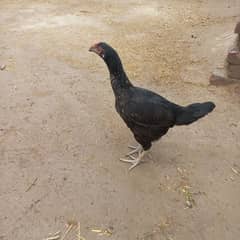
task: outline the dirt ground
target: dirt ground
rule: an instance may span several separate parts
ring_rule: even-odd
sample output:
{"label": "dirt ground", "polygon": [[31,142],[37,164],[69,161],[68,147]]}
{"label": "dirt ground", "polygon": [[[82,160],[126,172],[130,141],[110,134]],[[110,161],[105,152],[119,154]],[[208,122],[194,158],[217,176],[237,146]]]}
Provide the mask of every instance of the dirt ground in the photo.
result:
{"label": "dirt ground", "polygon": [[[237,240],[240,234],[240,109],[240,83],[217,87],[209,85],[209,77],[214,68],[222,68],[225,55],[234,38],[233,30],[240,17],[240,0],[170,0],[91,1],[75,0],[0,0],[0,64],[6,64],[6,69],[0,72],[0,109],[0,155],[0,239],[44,239],[51,233],[63,230],[66,222],[70,220],[80,221],[82,234],[86,240],[104,239],[125,240],[141,239],[146,240]],[[198,122],[186,127],[177,127],[169,131],[167,135],[154,145],[151,151],[151,158],[129,173],[129,165],[118,161],[128,150],[126,145],[135,143],[133,137],[115,111],[114,100],[107,70],[102,60],[88,52],[89,46],[98,41],[106,41],[118,50],[130,78],[134,84],[151,89],[182,105],[194,102],[210,100],[215,102],[217,106],[214,112]],[[98,232],[91,232],[93,228],[108,229],[111,233],[100,236]]]}

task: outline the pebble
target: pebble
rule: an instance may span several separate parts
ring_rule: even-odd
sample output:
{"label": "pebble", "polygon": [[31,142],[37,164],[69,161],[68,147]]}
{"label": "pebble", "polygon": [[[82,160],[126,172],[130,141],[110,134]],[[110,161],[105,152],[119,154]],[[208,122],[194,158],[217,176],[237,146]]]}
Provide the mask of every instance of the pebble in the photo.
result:
{"label": "pebble", "polygon": [[6,65],[2,64],[4,65],[0,65],[0,70],[4,70],[6,67]]}

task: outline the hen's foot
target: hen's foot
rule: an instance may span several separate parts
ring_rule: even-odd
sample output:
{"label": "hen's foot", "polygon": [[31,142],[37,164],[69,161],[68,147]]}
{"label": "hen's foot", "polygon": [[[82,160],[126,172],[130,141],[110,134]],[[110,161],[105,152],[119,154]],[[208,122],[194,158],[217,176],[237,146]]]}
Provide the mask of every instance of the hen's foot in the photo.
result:
{"label": "hen's foot", "polygon": [[138,156],[139,157],[134,157],[131,155],[128,156],[132,159],[130,159],[120,158],[121,161],[130,163],[133,165],[128,169],[131,170],[137,166],[142,160],[142,159],[144,156],[146,152],[144,151],[143,151],[139,153]]}
{"label": "hen's foot", "polygon": [[130,156],[136,153],[138,153],[138,156],[142,151],[143,149],[141,145],[133,146],[129,146],[131,145],[127,146],[131,149],[134,149],[125,155],[128,156]]}

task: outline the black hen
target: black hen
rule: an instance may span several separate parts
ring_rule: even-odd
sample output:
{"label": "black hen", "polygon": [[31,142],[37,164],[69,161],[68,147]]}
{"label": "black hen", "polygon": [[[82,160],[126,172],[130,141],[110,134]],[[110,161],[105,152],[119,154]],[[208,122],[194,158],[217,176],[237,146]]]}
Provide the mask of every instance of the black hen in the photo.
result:
{"label": "black hen", "polygon": [[[142,88],[136,87],[130,82],[124,70],[120,59],[116,51],[112,47],[105,43],[99,43],[92,46],[89,50],[99,55],[106,62],[110,75],[111,83],[115,97],[115,106],[117,111],[133,133],[136,140],[140,145],[136,147],[132,147],[134,150],[127,154],[131,159],[120,159],[123,161],[132,163],[131,169],[135,167],[140,162],[146,151],[150,149],[153,141],[157,140],[167,133],[168,129],[176,125],[187,125],[192,123],[205,116],[215,108],[215,104],[211,102],[199,103],[195,103],[185,107],[180,106],[171,102],[159,95],[151,91]],[[135,152],[139,155],[136,157],[132,156]]]}

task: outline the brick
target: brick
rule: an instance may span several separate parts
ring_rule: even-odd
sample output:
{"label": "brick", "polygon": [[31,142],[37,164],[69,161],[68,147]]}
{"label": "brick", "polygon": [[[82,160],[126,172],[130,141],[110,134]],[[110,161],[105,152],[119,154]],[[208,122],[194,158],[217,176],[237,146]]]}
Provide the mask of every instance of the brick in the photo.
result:
{"label": "brick", "polygon": [[236,79],[240,79],[240,65],[233,65],[229,64],[227,67],[227,73],[228,77]]}
{"label": "brick", "polygon": [[240,34],[240,22],[238,22],[236,26],[234,31],[235,33]]}
{"label": "brick", "polygon": [[212,73],[209,79],[210,85],[220,86],[224,86],[234,83],[235,81],[227,76],[226,69],[224,68],[220,69],[215,69]]}
{"label": "brick", "polygon": [[235,48],[231,49],[228,53],[227,58],[227,62],[234,65],[240,65],[240,52],[238,48]]}

